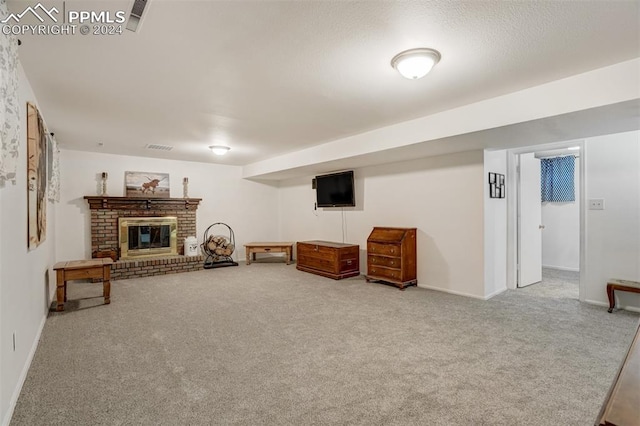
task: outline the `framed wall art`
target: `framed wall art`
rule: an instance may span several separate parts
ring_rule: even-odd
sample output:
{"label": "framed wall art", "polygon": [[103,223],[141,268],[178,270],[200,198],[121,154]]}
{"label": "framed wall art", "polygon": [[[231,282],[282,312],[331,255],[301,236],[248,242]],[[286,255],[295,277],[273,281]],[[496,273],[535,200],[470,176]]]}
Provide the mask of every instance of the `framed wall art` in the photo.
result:
{"label": "framed wall art", "polygon": [[148,172],[139,172],[125,171],[125,193],[127,197],[158,198],[170,198],[170,188],[169,173]]}

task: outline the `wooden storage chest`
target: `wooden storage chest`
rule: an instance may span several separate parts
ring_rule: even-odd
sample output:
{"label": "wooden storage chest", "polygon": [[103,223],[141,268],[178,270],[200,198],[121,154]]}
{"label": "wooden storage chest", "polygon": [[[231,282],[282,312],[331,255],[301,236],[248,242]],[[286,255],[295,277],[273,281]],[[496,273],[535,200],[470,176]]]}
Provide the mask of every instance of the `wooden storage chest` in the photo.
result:
{"label": "wooden storage chest", "polygon": [[359,275],[359,246],[351,244],[339,243],[323,241],[305,241],[297,243],[297,269],[335,279],[341,279]]}
{"label": "wooden storage chest", "polygon": [[417,285],[416,256],[416,228],[375,227],[367,240],[367,270],[366,281],[376,280],[391,283],[402,289],[411,285]]}

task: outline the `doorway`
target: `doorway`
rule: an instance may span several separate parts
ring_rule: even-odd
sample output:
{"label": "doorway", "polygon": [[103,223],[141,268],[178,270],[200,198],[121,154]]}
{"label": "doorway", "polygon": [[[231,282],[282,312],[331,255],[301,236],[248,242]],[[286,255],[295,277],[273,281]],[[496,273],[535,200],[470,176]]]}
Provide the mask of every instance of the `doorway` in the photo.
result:
{"label": "doorway", "polygon": [[[514,265],[515,274],[511,274],[514,284],[511,288],[527,289],[527,293],[535,293],[544,297],[577,299],[582,301],[584,293],[581,289],[580,268],[584,254],[584,169],[583,142],[568,142],[564,143],[511,150],[509,158],[510,170],[514,171],[515,179],[512,183],[516,193],[515,201],[510,208],[510,215],[514,220],[514,240],[511,246],[515,252]],[[559,166],[565,167],[560,177],[548,171],[552,169],[556,172]],[[571,189],[558,195],[559,188],[568,188],[570,183]],[[554,176],[556,180],[548,180]]]}

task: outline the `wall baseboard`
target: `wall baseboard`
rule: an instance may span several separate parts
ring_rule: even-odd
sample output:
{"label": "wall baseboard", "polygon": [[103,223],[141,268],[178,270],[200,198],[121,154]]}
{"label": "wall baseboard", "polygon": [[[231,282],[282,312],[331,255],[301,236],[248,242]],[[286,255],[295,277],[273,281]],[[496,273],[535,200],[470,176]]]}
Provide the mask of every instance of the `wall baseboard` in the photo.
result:
{"label": "wall baseboard", "polygon": [[15,389],[11,398],[7,412],[2,422],[2,426],[9,426],[18,399],[30,368],[37,349],[42,332],[47,319],[47,315],[44,315],[33,343]]}
{"label": "wall baseboard", "polygon": [[579,272],[581,270],[578,268],[572,268],[559,266],[549,265],[542,265],[542,268],[552,269],[556,270],[567,271],[575,272]]}
{"label": "wall baseboard", "polygon": [[[621,306],[617,304],[615,309],[620,309],[626,310],[632,312],[640,313],[640,308],[632,306]],[[585,303],[591,304],[593,305],[606,307],[608,310],[609,304],[604,302],[592,300],[585,300]],[[613,313],[615,313],[615,310],[614,311]]]}
{"label": "wall baseboard", "polygon": [[418,287],[442,292],[460,296],[468,297],[481,300],[488,300],[483,296],[475,295],[468,293],[447,289],[431,286],[418,284]]}
{"label": "wall baseboard", "polygon": [[504,288],[497,290],[489,294],[484,296],[483,300],[488,300],[508,290],[507,289],[505,286]]}

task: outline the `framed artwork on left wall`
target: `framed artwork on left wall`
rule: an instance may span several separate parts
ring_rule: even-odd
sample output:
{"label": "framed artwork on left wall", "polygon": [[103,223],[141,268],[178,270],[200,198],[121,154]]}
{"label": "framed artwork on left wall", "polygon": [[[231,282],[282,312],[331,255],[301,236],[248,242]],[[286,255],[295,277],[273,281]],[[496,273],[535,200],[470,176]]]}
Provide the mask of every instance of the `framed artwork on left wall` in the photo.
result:
{"label": "framed artwork on left wall", "polygon": [[46,240],[47,218],[47,139],[47,132],[42,118],[36,106],[27,102],[27,184],[28,224],[28,249],[33,250]]}

